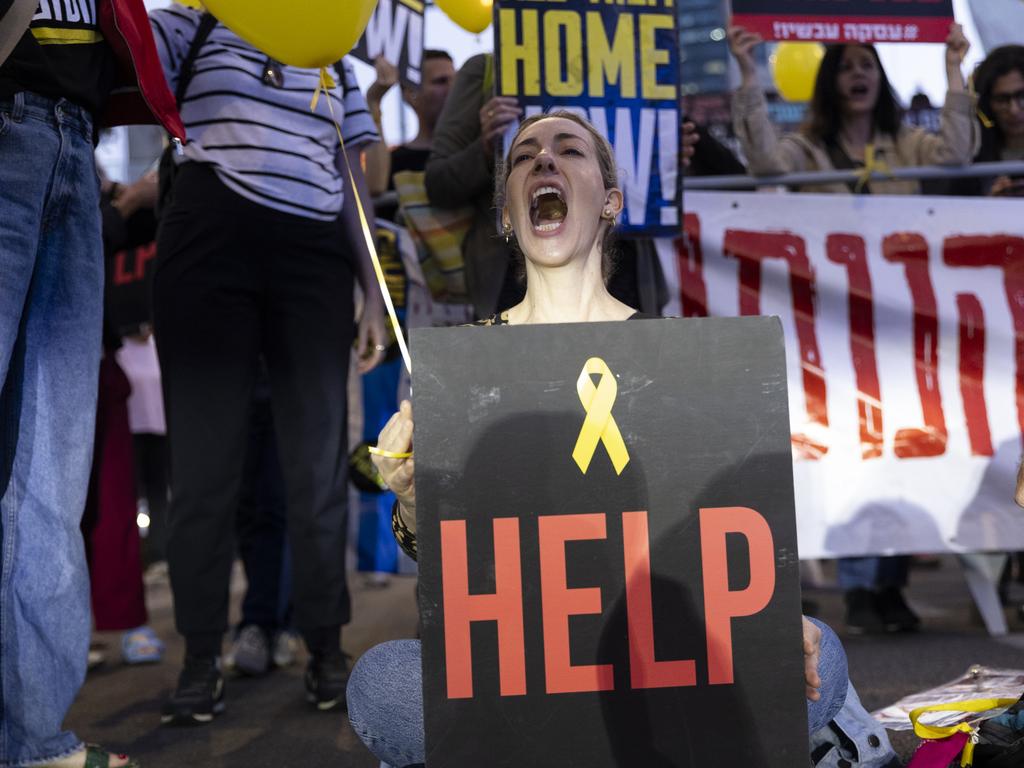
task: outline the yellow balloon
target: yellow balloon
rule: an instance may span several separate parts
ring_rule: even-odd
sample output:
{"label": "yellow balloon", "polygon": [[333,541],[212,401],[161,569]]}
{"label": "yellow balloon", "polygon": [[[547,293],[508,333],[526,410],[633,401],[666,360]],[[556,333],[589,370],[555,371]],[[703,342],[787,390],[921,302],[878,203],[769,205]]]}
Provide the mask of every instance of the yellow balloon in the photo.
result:
{"label": "yellow balloon", "polygon": [[276,60],[285,64],[306,68],[326,67],[338,61],[354,47],[363,33],[376,4],[376,0],[203,0],[203,5],[224,24],[245,40]]}
{"label": "yellow balloon", "polygon": [[175,0],[178,4],[198,10],[202,10],[203,6],[199,0]]}
{"label": "yellow balloon", "polygon": [[794,42],[784,42],[779,44],[772,58],[774,81],[779,92],[786,101],[797,102],[806,102],[811,100],[819,67],[824,54],[824,47],[818,43]]}
{"label": "yellow balloon", "polygon": [[436,3],[449,18],[457,24],[468,31],[475,34],[482,32],[492,23],[493,15],[493,0],[436,0]]}

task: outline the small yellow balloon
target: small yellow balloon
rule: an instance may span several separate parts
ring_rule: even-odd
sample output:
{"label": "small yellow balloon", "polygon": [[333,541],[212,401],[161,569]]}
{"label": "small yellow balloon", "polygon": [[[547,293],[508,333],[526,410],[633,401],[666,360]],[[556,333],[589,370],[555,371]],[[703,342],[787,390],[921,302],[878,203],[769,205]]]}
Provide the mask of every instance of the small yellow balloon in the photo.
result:
{"label": "small yellow balloon", "polygon": [[796,42],[784,42],[779,44],[772,58],[773,79],[779,92],[785,100],[792,102],[806,102],[811,100],[819,67],[824,54],[824,47],[818,43]]}
{"label": "small yellow balloon", "polygon": [[282,63],[303,68],[327,67],[339,60],[353,48],[363,33],[376,4],[376,0],[303,0],[203,0],[203,5],[224,24],[255,47]]}
{"label": "small yellow balloon", "polygon": [[493,0],[436,0],[436,3],[451,20],[471,33],[478,34],[482,32],[492,23],[493,15]]}

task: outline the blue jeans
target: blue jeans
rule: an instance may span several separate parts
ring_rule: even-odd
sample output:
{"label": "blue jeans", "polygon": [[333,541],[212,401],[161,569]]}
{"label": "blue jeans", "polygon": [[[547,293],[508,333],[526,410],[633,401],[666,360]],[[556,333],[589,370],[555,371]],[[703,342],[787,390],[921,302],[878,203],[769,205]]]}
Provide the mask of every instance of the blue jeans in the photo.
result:
{"label": "blue jeans", "polygon": [[874,590],[895,587],[901,589],[907,585],[910,560],[910,556],[889,556],[887,557],[850,557],[838,559],[837,576],[839,586],[845,591],[856,589]]}
{"label": "blue jeans", "polygon": [[[420,644],[419,640],[396,640],[376,646],[362,656],[352,670],[347,691],[348,712],[353,729],[372,753],[386,765],[401,768],[424,763],[425,753]],[[865,767],[885,764],[895,756],[879,725],[872,729],[868,722],[871,718],[861,705],[848,679],[846,657],[842,644],[831,629],[815,619],[810,619],[822,629],[819,673],[822,681],[820,701],[807,703],[811,753],[826,754],[819,766],[831,765],[830,758],[850,760],[850,753],[831,746],[840,742],[834,731],[835,720],[843,720],[854,727],[864,723],[862,728],[849,727],[843,728],[843,734],[863,736],[867,748],[859,753],[865,757],[875,746],[885,762],[852,762]]]}
{"label": "blue jeans", "polygon": [[21,92],[0,104],[0,463],[0,764],[4,768],[43,763],[79,750],[81,742],[74,734],[62,731],[62,722],[84,679],[90,630],[89,583],[80,524],[90,471],[101,346],[103,264],[98,182],[93,155],[91,117],[77,106]]}

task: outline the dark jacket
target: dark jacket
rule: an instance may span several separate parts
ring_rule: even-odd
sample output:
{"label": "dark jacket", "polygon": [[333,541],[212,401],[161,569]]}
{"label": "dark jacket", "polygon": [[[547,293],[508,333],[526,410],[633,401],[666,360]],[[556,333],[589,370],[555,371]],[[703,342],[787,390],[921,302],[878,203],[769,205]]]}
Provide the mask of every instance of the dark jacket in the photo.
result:
{"label": "dark jacket", "polygon": [[474,207],[475,218],[463,244],[467,290],[478,317],[489,317],[494,314],[512,261],[512,252],[498,236],[494,203],[495,180],[494,159],[483,150],[479,112],[493,94],[484,92],[487,65],[487,53],[471,57],[459,71],[435,130],[431,155],[426,165],[425,186],[431,204],[439,208]]}

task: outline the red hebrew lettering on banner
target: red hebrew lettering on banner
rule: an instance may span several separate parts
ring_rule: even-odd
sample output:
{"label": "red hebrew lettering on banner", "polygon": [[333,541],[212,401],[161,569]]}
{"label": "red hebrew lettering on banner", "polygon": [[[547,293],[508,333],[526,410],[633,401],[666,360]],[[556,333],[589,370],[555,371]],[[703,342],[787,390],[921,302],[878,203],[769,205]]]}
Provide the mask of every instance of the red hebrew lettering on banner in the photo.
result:
{"label": "red hebrew lettering on banner", "polygon": [[761,315],[760,295],[761,289],[761,264],[768,259],[781,259],[787,263],[803,377],[803,384],[808,421],[821,436],[798,433],[792,435],[793,444],[803,458],[817,459],[827,453],[829,448],[823,437],[828,434],[827,391],[815,327],[814,278],[803,238],[787,233],[769,233],[730,229],[725,232],[723,253],[739,260],[740,315]]}
{"label": "red hebrew lettering on banner", "polygon": [[938,371],[939,366],[938,355],[939,329],[937,303],[929,271],[928,259],[929,251],[927,242],[921,234],[902,233],[886,237],[883,243],[883,255],[886,260],[903,264],[913,303],[914,315],[913,325],[915,370],[924,420],[924,428],[902,428],[896,432],[894,451],[899,458],[932,457],[945,453],[948,435],[941,399]]}
{"label": "red hebrew lettering on banner", "polygon": [[664,314],[724,316],[779,311],[791,365],[788,381],[801,557],[857,556],[930,551],[962,551],[979,514],[991,514],[984,537],[970,539],[971,548],[1024,549],[1024,534],[1011,493],[1024,443],[1024,223],[1018,199],[741,193],[688,192],[685,237],[654,242],[671,297]]}
{"label": "red hebrew lettering on banner", "polygon": [[448,698],[473,698],[471,623],[479,621],[496,621],[498,633],[500,691],[502,696],[526,695],[526,670],[523,621],[519,518],[500,518],[493,521],[495,575],[496,589],[493,594],[470,594],[466,524],[464,520],[441,521],[442,580],[445,621],[445,651]]}
{"label": "red hebrew lettering on banner", "polygon": [[959,345],[959,363],[960,385],[971,448],[973,455],[992,456],[993,450],[984,393],[985,343],[985,325],[983,308],[978,298],[971,294],[962,293],[957,295],[957,304],[960,324]]}
{"label": "red hebrew lettering on banner", "polygon": [[872,288],[864,239],[856,235],[828,235],[826,242],[826,253],[829,260],[845,267],[847,271],[851,354],[856,378],[858,413],[860,429],[861,455],[864,460],[882,456],[883,434],[883,414],[875,338],[875,323]]}
{"label": "red hebrew lettering on banner", "polygon": [[707,290],[703,275],[703,255],[701,242],[700,221],[696,214],[686,213],[684,219],[684,234],[675,241],[680,283],[682,308],[681,317],[706,317],[708,313]]}
{"label": "red hebrew lettering on banner", "polygon": [[606,520],[604,514],[582,514],[584,515],[545,516],[538,518],[543,623],[544,627],[546,687],[547,693],[568,693],[588,691],[605,691],[614,689],[613,665],[572,665],[570,658],[569,617],[575,615],[600,614],[602,610],[601,590],[597,587],[581,588],[568,588],[567,581],[565,547],[567,541],[606,539]]}
{"label": "red hebrew lettering on banner", "polygon": [[1024,237],[1005,235],[989,236],[958,236],[945,239],[943,257],[946,264],[958,267],[995,267],[1002,270],[1006,295],[1014,325],[1016,382],[1016,398],[1020,430],[1024,438]]}

